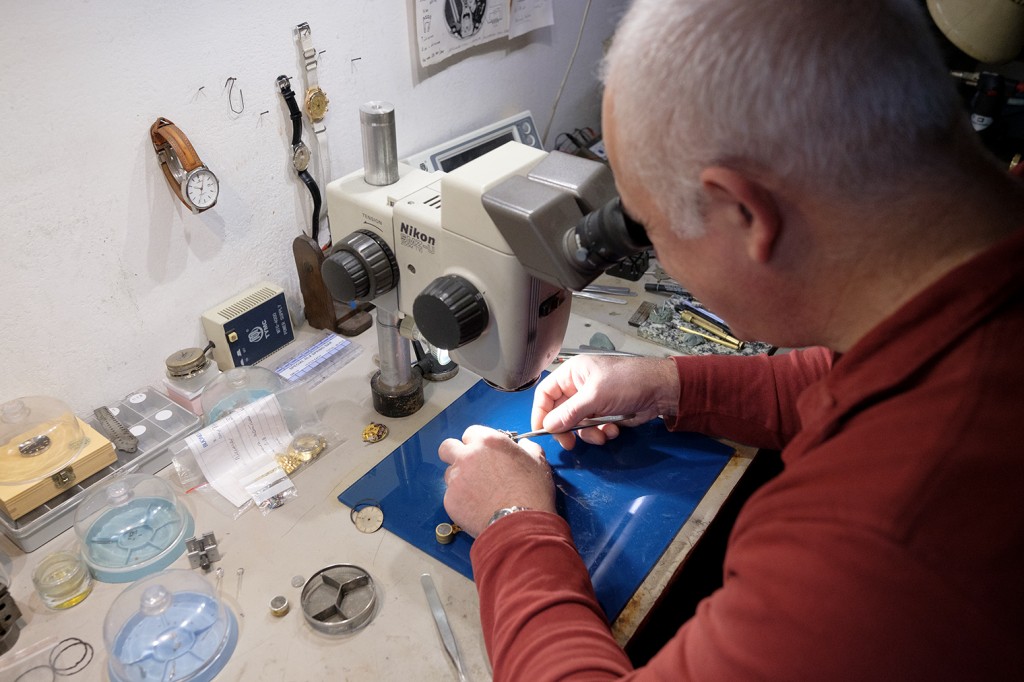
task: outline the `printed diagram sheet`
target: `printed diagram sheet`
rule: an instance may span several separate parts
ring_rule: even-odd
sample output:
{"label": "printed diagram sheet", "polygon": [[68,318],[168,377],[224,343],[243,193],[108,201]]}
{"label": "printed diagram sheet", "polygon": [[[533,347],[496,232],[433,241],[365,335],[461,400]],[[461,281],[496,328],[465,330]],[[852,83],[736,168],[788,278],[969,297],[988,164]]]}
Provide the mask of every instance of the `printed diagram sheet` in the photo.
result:
{"label": "printed diagram sheet", "polygon": [[533,30],[553,23],[552,0],[452,0],[416,0],[415,7],[420,65],[424,67],[438,63],[467,49],[500,38],[513,38]]}

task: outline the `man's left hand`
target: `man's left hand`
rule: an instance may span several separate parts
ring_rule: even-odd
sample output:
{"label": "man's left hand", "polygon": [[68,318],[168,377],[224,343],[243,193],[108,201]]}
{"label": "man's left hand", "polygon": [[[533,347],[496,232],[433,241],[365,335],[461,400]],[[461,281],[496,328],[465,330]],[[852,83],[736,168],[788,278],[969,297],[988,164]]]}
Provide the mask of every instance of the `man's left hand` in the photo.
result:
{"label": "man's left hand", "polygon": [[555,492],[550,468],[540,446],[528,440],[514,442],[503,432],[475,424],[467,429],[460,440],[449,438],[442,442],[439,448],[439,458],[448,464],[444,477],[447,488],[444,499],[444,506],[453,522],[470,535],[476,537],[485,529],[495,511],[512,506],[521,506],[534,510],[555,512]]}

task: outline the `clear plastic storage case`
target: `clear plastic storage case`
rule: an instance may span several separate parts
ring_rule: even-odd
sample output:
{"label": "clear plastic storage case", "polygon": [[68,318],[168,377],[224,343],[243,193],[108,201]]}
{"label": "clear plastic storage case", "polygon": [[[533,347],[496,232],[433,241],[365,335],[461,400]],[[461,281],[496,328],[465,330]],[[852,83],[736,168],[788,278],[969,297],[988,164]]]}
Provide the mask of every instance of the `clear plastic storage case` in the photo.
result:
{"label": "clear plastic storage case", "polygon": [[167,567],[184,552],[186,541],[194,533],[194,522],[190,513],[165,479],[147,474],[130,474],[113,480],[94,489],[80,505],[76,513],[74,528],[82,547],[83,558],[97,580],[114,583],[131,582]]}
{"label": "clear plastic storage case", "polygon": [[111,605],[104,622],[104,641],[109,657],[108,671],[111,682],[143,682],[151,680],[188,680],[192,682],[206,682],[213,679],[229,660],[237,644],[238,632],[237,620],[231,611],[219,598],[209,583],[197,573],[183,569],[170,569],[150,576],[128,587]]}
{"label": "clear plastic storage case", "polygon": [[[107,405],[113,415],[140,440],[134,453],[118,449],[116,462],[67,488],[64,492],[15,520],[0,512],[0,530],[25,552],[32,552],[73,526],[76,507],[94,486],[107,481],[116,474],[141,473],[154,474],[172,462],[172,454],[168,449],[169,444],[197,430],[200,425],[200,417],[173,402],[154,387],[145,386]],[[95,428],[99,422],[93,414],[81,415],[81,420]]]}

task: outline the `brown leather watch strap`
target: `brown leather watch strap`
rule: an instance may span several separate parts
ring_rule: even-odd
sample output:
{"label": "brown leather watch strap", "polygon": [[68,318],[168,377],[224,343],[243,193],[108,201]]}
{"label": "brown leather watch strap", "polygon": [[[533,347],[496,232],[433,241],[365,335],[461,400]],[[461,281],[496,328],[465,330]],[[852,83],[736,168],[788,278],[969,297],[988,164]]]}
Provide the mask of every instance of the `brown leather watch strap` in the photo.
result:
{"label": "brown leather watch strap", "polygon": [[177,159],[185,173],[203,165],[201,160],[187,136],[170,120],[160,117],[151,125],[150,132],[154,147],[161,161],[161,167],[168,182],[174,192],[183,203],[191,208],[189,203],[182,194],[181,184],[160,152],[170,151]]}
{"label": "brown leather watch strap", "polygon": [[162,117],[157,119],[151,127],[151,136],[155,148],[160,149],[163,144],[169,145],[181,164],[183,169],[188,172],[202,165],[202,161],[187,136],[172,122]]}

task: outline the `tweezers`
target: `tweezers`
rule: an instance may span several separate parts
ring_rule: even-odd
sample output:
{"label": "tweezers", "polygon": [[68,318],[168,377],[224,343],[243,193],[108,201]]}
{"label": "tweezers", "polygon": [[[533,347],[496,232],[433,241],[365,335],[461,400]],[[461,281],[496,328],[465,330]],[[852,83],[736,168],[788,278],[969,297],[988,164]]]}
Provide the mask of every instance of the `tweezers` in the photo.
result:
{"label": "tweezers", "polygon": [[521,439],[544,435],[552,435],[571,432],[590,427],[597,426],[604,424],[615,423],[631,419],[637,415],[633,414],[625,414],[623,415],[618,415],[590,418],[582,420],[572,428],[561,431],[552,432],[542,429],[520,433],[513,431],[503,431],[515,442]]}

